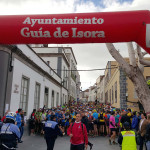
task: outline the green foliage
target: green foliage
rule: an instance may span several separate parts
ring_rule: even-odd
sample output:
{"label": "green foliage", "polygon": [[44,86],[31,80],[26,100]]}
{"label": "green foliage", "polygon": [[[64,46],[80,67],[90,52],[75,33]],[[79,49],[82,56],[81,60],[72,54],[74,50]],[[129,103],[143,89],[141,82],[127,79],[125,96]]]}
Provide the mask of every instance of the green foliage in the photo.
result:
{"label": "green foliage", "polygon": [[149,87],[150,89],[150,79],[149,81],[148,79],[147,84]]}

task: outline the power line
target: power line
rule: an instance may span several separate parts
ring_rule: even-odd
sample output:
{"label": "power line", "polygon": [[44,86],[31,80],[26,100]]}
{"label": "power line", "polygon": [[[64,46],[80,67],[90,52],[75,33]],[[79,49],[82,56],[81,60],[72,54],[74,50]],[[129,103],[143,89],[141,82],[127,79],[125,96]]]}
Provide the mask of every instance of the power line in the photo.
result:
{"label": "power line", "polygon": [[58,69],[54,69],[52,70],[63,71],[96,71],[109,69],[115,69],[119,67],[112,67],[114,68],[109,68],[97,69],[93,69],[81,70],[64,70]]}

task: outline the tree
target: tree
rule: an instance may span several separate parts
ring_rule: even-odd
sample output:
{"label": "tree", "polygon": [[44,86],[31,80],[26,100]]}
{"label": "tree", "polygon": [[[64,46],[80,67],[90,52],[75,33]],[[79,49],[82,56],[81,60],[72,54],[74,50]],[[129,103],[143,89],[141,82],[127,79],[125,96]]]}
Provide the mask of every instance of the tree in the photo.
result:
{"label": "tree", "polygon": [[147,84],[149,87],[150,90],[150,79],[149,81],[148,79]]}
{"label": "tree", "polygon": [[143,73],[144,69],[144,65],[146,65],[150,66],[150,61],[145,60],[144,57],[144,56],[149,53],[145,52],[142,52],[142,51],[139,45],[137,45],[136,50],[134,48],[132,43],[130,41],[128,44],[127,42],[129,58],[129,63],[126,61],[116,49],[112,43],[107,43],[106,45],[109,51],[112,56],[119,64],[126,74],[127,76],[132,82],[134,84],[135,90],[139,99],[139,101],[143,106],[145,110],[146,113],[150,113],[150,90],[148,86],[145,78],[144,77]]}

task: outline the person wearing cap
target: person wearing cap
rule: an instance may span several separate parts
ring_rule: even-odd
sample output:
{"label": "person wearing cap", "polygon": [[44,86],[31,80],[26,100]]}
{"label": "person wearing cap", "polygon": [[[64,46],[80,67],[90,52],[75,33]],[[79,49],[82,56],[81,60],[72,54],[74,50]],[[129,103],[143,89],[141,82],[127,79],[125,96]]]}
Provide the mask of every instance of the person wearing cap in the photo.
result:
{"label": "person wearing cap", "polygon": [[3,150],[7,150],[11,149],[15,150],[17,147],[17,140],[20,139],[20,131],[17,125],[15,125],[16,117],[16,113],[12,112],[8,112],[8,114],[6,116],[6,121],[4,125],[2,127],[0,133],[1,145],[0,149]]}
{"label": "person wearing cap", "polygon": [[136,137],[136,135],[134,131],[130,130],[130,123],[129,122],[125,122],[123,125],[124,129],[124,131],[122,131],[118,138],[118,142],[121,146],[122,144],[122,150],[137,150]]}
{"label": "person wearing cap", "polygon": [[56,121],[56,117],[55,115],[51,115],[51,121],[49,120],[47,120],[43,129],[45,135],[44,135],[46,142],[47,146],[47,150],[53,150],[55,142],[56,139],[58,135],[61,136],[63,136],[62,129],[63,128],[59,127],[57,122]]}

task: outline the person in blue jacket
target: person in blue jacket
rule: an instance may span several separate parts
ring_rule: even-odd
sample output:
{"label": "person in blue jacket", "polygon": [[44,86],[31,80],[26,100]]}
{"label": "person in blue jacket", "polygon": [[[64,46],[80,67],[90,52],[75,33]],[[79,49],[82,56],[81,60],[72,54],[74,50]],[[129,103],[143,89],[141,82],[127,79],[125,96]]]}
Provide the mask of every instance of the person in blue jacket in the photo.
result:
{"label": "person in blue jacket", "polygon": [[138,131],[138,117],[136,116],[136,112],[133,112],[132,125],[131,125],[133,130],[136,131]]}
{"label": "person in blue jacket", "polygon": [[[23,110],[22,112],[22,108],[21,110],[19,107],[18,112],[16,116],[16,119],[17,125],[20,130],[21,134],[23,133],[22,130],[22,125],[21,127],[22,123],[22,117],[21,117]],[[20,143],[24,142],[21,140],[22,134],[20,138],[18,141]]]}
{"label": "person in blue jacket", "polygon": [[16,124],[15,126],[16,113],[12,112],[8,112],[8,114],[6,116],[6,121],[4,125],[3,123],[3,125],[0,132],[1,146],[0,150],[1,149],[2,150],[8,150],[12,149],[15,150],[17,146],[17,141],[20,137],[20,131],[18,127],[17,126]]}
{"label": "person in blue jacket", "polygon": [[56,116],[54,115],[51,116],[51,121],[49,120],[46,121],[45,125],[43,130],[45,134],[44,136],[46,141],[47,146],[47,150],[53,150],[55,142],[56,139],[58,135],[61,136],[63,136],[62,129],[59,127],[57,122],[56,121]]}

